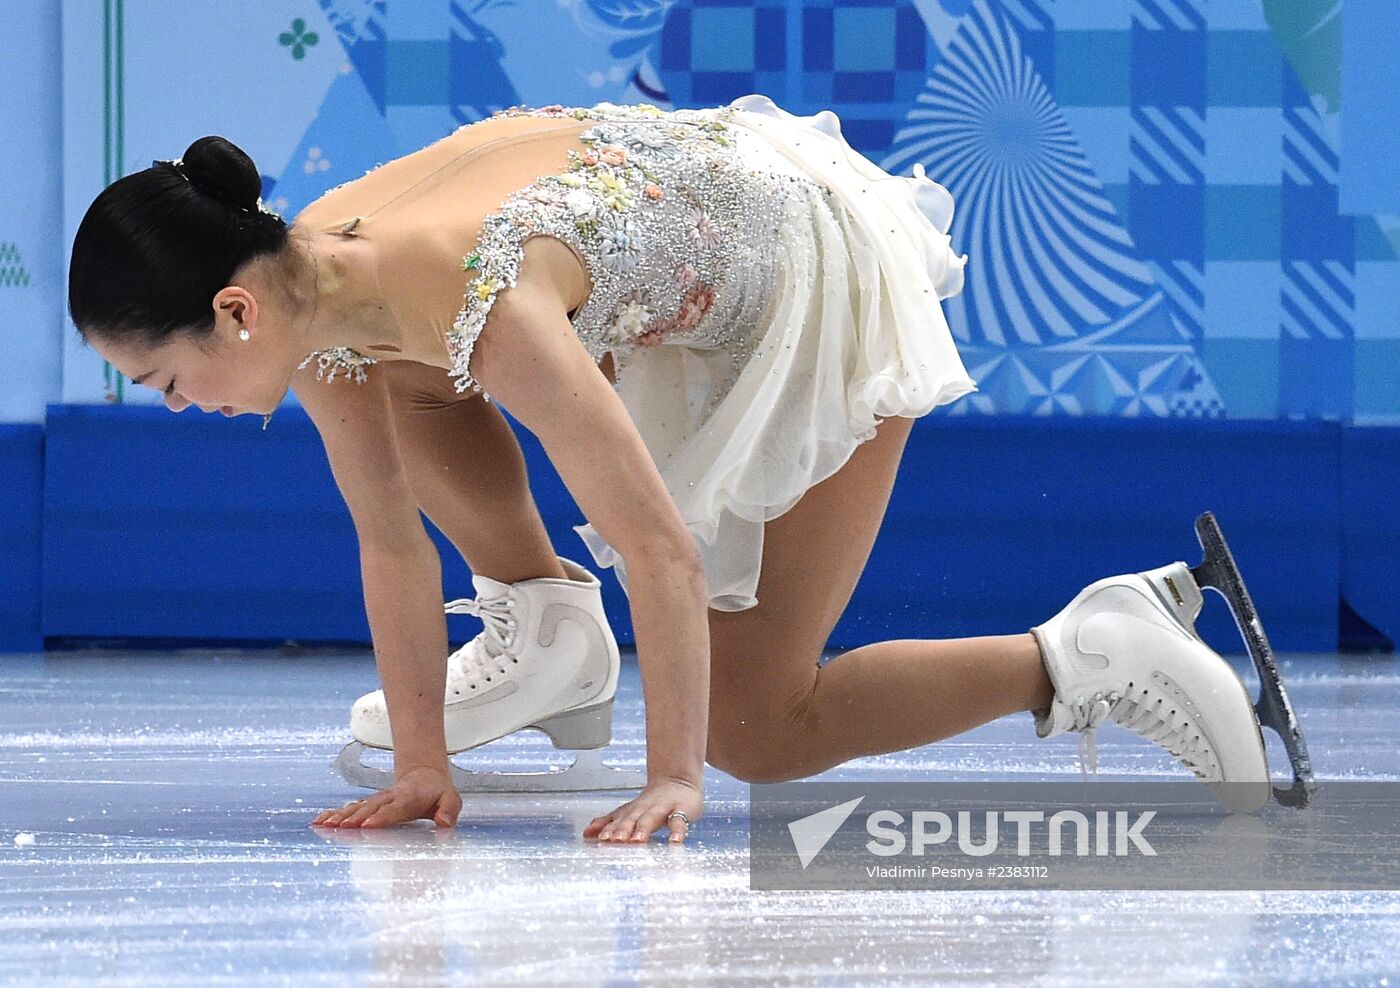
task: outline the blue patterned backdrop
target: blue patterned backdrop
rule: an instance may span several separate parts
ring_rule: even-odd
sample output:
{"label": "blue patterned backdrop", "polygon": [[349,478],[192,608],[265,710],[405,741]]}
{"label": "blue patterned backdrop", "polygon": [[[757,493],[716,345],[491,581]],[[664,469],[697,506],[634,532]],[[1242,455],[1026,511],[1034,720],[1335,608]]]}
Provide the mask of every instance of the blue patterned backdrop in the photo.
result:
{"label": "blue patterned backdrop", "polygon": [[[650,102],[663,107],[711,105],[757,90],[798,114],[835,109],[852,143],[891,172],[908,174],[917,161],[957,196],[953,246],[969,255],[965,292],[944,304],[979,391],[946,410],[948,414],[1285,417],[1376,423],[1400,421],[1400,276],[1394,176],[1396,70],[1386,62],[1400,27],[1400,6],[1365,0],[1257,0],[587,0],[250,0],[234,9],[213,0],[70,0],[63,6],[64,243],[101,185],[208,132],[224,133],[250,151],[265,172],[265,198],[289,216],[326,189],[512,103]],[[63,401],[154,401],[76,344],[64,324]],[[0,233],[0,307],[19,292],[40,293],[61,309],[61,287],[28,276],[23,238]],[[16,57],[37,58],[53,46],[14,43]]]}

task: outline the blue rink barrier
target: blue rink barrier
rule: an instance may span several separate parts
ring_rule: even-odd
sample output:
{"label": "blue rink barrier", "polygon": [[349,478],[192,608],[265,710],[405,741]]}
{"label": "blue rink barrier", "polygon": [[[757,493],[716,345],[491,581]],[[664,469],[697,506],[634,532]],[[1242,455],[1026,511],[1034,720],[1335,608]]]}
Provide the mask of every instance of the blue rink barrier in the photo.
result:
{"label": "blue rink barrier", "polygon": [[0,496],[0,652],[36,651],[42,648],[40,567],[44,437],[42,427],[33,424],[3,423],[0,427]]}
{"label": "blue rink barrier", "polygon": [[[1400,430],[1312,422],[990,418],[964,419],[934,413],[915,423],[880,536],[829,646],[840,649],[888,638],[935,638],[1020,632],[1056,613],[1084,586],[1101,576],[1201,558],[1192,522],[1204,508],[1217,513],[1277,649],[1293,651],[1336,651],[1340,594],[1392,640],[1400,622],[1385,579],[1396,555],[1396,492]],[[266,432],[259,418],[174,414],[159,406],[51,405],[43,444],[22,430],[0,433],[7,483],[3,497],[5,648],[13,650],[100,640],[142,644],[368,643],[355,534],[313,425],[300,407],[282,407]],[[597,570],[571,526],[584,520],[533,436],[516,423],[539,507],[557,551]],[[1210,593],[1200,626],[1204,639],[1225,652],[1243,649],[1222,600]],[[471,596],[469,570],[456,550],[429,524],[442,555],[445,596]],[[626,601],[611,572],[602,571],[606,609],[621,643],[634,640]],[[463,641],[480,627],[474,619],[453,618],[451,640]]]}
{"label": "blue rink barrier", "polygon": [[1393,643],[1400,634],[1400,596],[1396,591],[1397,563],[1400,558],[1400,429],[1350,428],[1343,431],[1341,593],[1353,609]]}

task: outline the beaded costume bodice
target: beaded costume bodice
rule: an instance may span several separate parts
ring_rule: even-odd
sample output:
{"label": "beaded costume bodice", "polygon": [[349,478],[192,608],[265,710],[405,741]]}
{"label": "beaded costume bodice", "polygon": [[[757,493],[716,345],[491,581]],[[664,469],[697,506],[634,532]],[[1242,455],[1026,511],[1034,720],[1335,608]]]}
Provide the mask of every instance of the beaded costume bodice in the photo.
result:
{"label": "beaded costume bodice", "polygon": [[[565,170],[539,178],[507,195],[495,212],[483,218],[476,242],[461,260],[465,294],[445,341],[456,391],[480,389],[468,369],[473,348],[500,291],[515,284],[527,239],[550,235],[571,247],[587,268],[592,289],[570,321],[595,361],[610,352],[620,375],[630,355],[642,348],[668,344],[730,349],[736,376],[758,338],[777,274],[774,250],[794,182],[827,191],[749,130],[732,122],[733,108],[663,111],[648,105],[624,106],[602,103],[590,108],[512,107],[493,116],[566,117],[595,123],[577,135],[582,150],[569,148]],[[359,381],[375,359],[343,346],[309,355],[333,380],[338,369]]]}

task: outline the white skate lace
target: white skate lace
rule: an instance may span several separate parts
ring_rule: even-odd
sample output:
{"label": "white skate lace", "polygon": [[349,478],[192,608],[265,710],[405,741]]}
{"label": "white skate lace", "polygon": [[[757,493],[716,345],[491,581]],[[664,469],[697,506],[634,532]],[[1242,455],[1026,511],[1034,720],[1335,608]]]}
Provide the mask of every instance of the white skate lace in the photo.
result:
{"label": "white skate lace", "polygon": [[1067,704],[1073,719],[1073,729],[1081,731],[1079,754],[1081,771],[1097,772],[1096,731],[1106,719],[1110,719],[1163,746],[1200,778],[1210,781],[1213,777],[1214,762],[1213,753],[1193,726],[1188,723],[1175,723],[1160,712],[1164,699],[1152,696],[1146,689],[1125,695],[1117,691],[1102,691]]}
{"label": "white skate lace", "polygon": [[491,681],[494,675],[506,673],[505,664],[519,661],[509,650],[514,642],[517,623],[510,615],[515,599],[510,595],[487,598],[462,598],[445,603],[445,613],[471,614],[481,618],[485,626],[482,632],[448,658],[448,679],[460,681],[459,685],[475,688],[479,683]]}

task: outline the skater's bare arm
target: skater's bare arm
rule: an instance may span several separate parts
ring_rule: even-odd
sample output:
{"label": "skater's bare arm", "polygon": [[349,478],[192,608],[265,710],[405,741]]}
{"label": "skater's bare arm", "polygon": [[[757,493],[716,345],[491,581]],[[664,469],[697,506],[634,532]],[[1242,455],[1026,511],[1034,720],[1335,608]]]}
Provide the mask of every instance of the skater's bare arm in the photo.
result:
{"label": "skater's bare arm", "polygon": [[546,292],[522,293],[523,273],[515,289],[501,292],[473,352],[470,371],[486,390],[536,435],[591,525],[625,560],[646,704],[649,777],[700,785],[706,747],[709,687],[709,650],[706,581],[697,548],[627,410],[587,352],[567,318],[565,306]]}
{"label": "skater's bare arm", "polygon": [[392,725],[397,775],[413,766],[428,766],[448,771],[442,711],[448,641],[441,589],[440,557],[426,531],[397,448],[389,399],[383,379],[370,367],[365,382],[315,380],[314,375],[298,378],[292,386],[321,435],[336,483],[350,511],[357,532],[364,597],[379,672]]}

